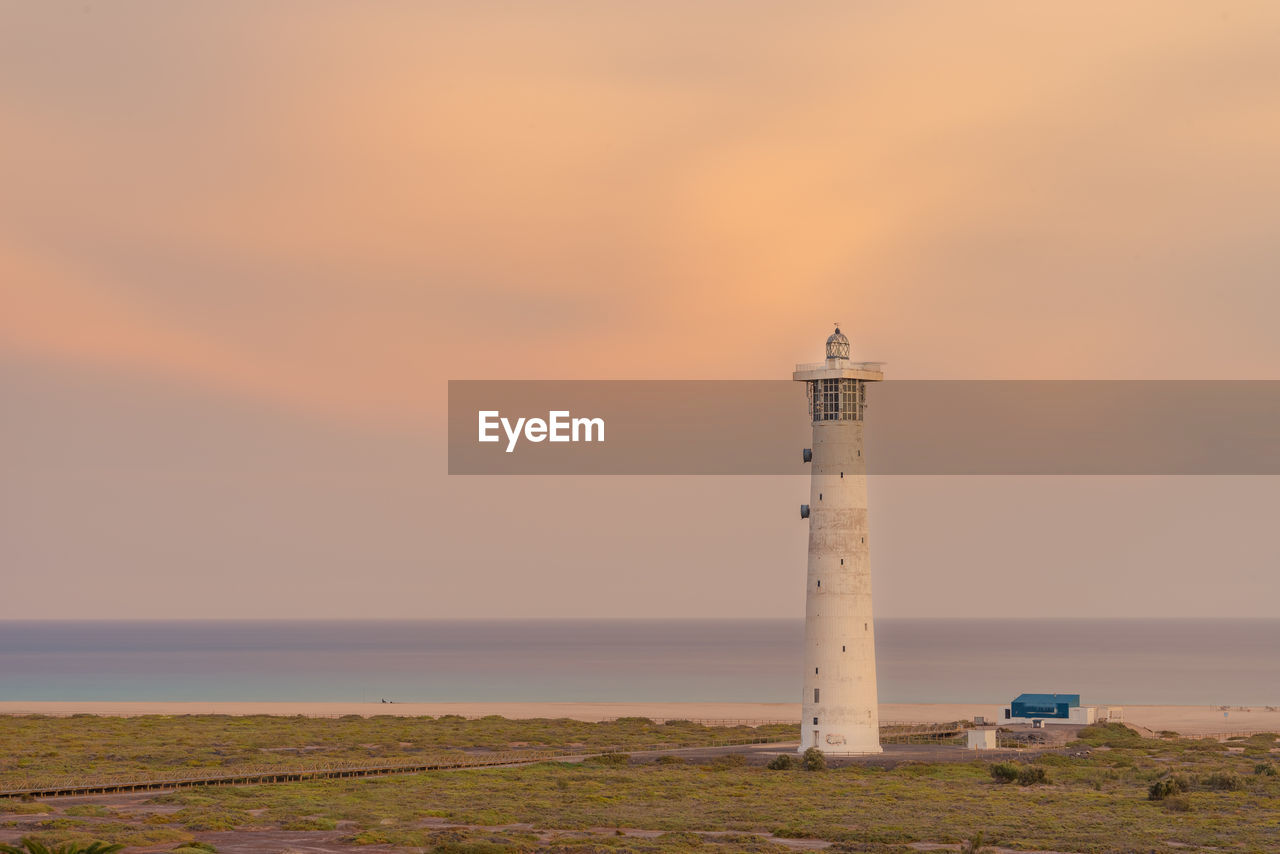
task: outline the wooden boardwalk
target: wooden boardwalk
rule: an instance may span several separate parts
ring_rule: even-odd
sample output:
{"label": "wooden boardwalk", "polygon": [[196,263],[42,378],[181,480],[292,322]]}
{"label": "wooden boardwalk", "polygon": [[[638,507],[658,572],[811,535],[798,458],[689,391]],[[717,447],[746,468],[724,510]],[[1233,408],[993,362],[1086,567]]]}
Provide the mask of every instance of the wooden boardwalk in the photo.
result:
{"label": "wooden boardwalk", "polygon": [[[340,763],[304,768],[289,768],[274,766],[251,766],[215,773],[185,769],[168,774],[152,774],[144,778],[135,772],[107,776],[31,779],[11,782],[0,789],[0,798],[39,798],[168,790],[208,786],[251,785],[325,779],[337,779],[528,764],[551,761],[574,761],[609,753],[653,753],[788,742],[795,740],[788,737],[762,737],[711,742],[706,744],[675,746],[668,744],[626,747],[605,747],[574,751],[536,750],[491,751],[479,753],[440,753],[409,762],[375,764],[359,763]],[[938,742],[963,733],[964,729],[959,723],[885,722],[881,727],[881,742],[886,743]]]}
{"label": "wooden boardwalk", "polygon": [[408,763],[371,765],[352,763],[297,769],[274,767],[245,768],[222,774],[194,774],[189,771],[140,779],[135,775],[117,775],[95,778],[69,778],[59,781],[32,782],[0,790],[0,798],[45,797],[102,794],[226,785],[241,785],[374,776],[479,767],[525,764],[568,758],[568,755],[547,751],[503,751],[480,754],[463,754],[443,755]]}
{"label": "wooden boardwalk", "polygon": [[443,753],[410,762],[376,764],[340,763],[308,768],[287,768],[275,766],[240,768],[216,774],[185,769],[169,774],[155,774],[141,779],[137,773],[92,777],[71,777],[11,782],[0,790],[0,798],[27,798],[106,794],[229,785],[250,785],[324,779],[336,779],[527,764],[552,761],[575,761],[611,753],[667,752],[783,742],[791,740],[785,737],[763,737],[713,742],[708,744],[675,746],[668,744],[630,747],[605,747],[574,751],[536,750],[516,750],[475,753]]}

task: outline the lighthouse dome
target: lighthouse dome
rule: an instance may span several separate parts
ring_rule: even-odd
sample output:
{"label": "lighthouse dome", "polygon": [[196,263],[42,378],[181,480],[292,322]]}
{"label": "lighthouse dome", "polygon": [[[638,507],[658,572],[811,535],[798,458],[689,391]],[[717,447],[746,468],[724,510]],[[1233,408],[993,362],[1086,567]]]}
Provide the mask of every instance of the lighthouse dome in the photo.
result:
{"label": "lighthouse dome", "polygon": [[850,353],[850,344],[849,340],[841,331],[837,325],[833,334],[829,336],[826,342],[826,357],[829,359],[849,359]]}

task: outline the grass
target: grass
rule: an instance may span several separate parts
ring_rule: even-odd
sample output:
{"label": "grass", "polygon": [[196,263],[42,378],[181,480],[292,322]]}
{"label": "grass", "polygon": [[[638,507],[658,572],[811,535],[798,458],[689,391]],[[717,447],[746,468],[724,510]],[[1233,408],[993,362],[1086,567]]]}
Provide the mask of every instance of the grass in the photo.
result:
{"label": "grass", "polygon": [[[1122,727],[1105,725],[1084,729],[1072,752],[1088,746],[1088,755],[1045,754],[999,773],[1030,785],[1005,785],[993,779],[991,762],[904,763],[892,768],[857,764],[807,772],[799,762],[784,770],[730,761],[643,762],[619,756],[589,763],[557,763],[388,777],[189,790],[152,797],[146,803],[178,811],[153,815],[138,807],[72,813],[51,801],[52,815],[25,817],[23,826],[47,841],[92,838],[171,848],[214,829],[288,829],[336,831],[353,844],[383,843],[424,852],[641,851],[653,854],[701,850],[782,852],[776,840],[761,836],[822,839],[835,844],[834,851],[904,852],[910,842],[963,844],[981,836],[984,845],[1071,852],[1164,851],[1179,843],[1183,850],[1273,851],[1280,824],[1280,777],[1256,771],[1259,753],[1275,749],[1275,738],[1255,738],[1248,753],[1230,752],[1219,743],[1173,738],[1146,739]],[[485,721],[448,725],[457,733],[455,746],[491,746],[497,732],[512,741],[571,739],[587,743],[619,744],[621,735],[652,738],[654,724],[582,725]],[[1150,800],[1153,783],[1177,779],[1165,798]],[[618,836],[614,828],[652,831],[653,837]],[[429,825],[440,820],[465,826],[443,829]],[[0,824],[9,805],[0,802]],[[426,740],[444,737],[432,729]],[[369,732],[386,725],[375,719]]]}
{"label": "grass", "polygon": [[623,718],[613,722],[595,724],[563,719],[511,720],[495,716],[471,721],[457,716],[408,718],[391,716],[326,718],[200,715],[188,716],[96,717],[0,716],[0,788],[20,786],[28,780],[88,776],[206,769],[217,773],[243,767],[312,767],[330,762],[401,762],[444,750],[483,750],[597,748],[625,750],[651,746],[687,746],[758,737],[798,738],[798,725],[777,725],[761,727],[708,727],[684,721],[657,724],[645,718]]}

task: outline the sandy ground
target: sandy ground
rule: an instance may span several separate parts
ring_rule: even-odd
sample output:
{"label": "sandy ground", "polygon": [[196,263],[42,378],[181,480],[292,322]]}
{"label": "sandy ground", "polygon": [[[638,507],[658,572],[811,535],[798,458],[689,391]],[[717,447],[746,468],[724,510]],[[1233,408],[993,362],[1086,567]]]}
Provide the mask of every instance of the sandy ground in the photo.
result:
{"label": "sandy ground", "polygon": [[[79,713],[125,716],[152,714],[304,715],[313,716],[365,715],[434,716],[456,714],[471,717],[498,715],[510,718],[563,717],[591,722],[632,715],[666,720],[677,718],[730,722],[795,721],[800,715],[799,703],[392,703],[220,702],[39,702],[5,701],[0,702],[0,714],[41,714],[66,715]],[[1155,731],[1168,730],[1189,734],[1265,731],[1280,731],[1280,711],[1257,706],[1247,710],[1234,708],[1225,713],[1215,706],[1123,706],[1123,720]],[[984,716],[989,720],[999,721],[1003,706],[978,704],[881,704],[881,722],[940,722]]]}

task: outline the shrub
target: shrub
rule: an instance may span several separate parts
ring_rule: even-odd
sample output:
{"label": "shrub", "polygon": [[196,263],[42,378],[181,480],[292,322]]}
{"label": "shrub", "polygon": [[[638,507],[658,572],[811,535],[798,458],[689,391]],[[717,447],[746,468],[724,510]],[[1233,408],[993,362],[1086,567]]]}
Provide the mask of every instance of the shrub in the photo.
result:
{"label": "shrub", "polygon": [[707,767],[718,770],[723,770],[741,767],[746,764],[746,759],[741,753],[732,753],[719,756],[711,760]]}
{"label": "shrub", "polygon": [[126,846],[120,843],[108,843],[96,840],[90,842],[73,840],[64,843],[54,848],[33,837],[23,837],[16,845],[0,844],[0,852],[7,854],[114,854]]}
{"label": "shrub", "polygon": [[660,755],[655,760],[656,764],[670,765],[679,764],[686,764],[686,759],[681,756],[672,754]]}
{"label": "shrub", "polygon": [[1235,791],[1244,787],[1244,780],[1238,775],[1231,772],[1215,772],[1206,776],[1203,780],[1204,785],[1211,789],[1226,791]]}
{"label": "shrub", "polygon": [[776,837],[784,839],[810,839],[819,838],[820,831],[814,827],[802,824],[790,824],[774,828],[771,833]]}
{"label": "shrub", "polygon": [[630,754],[613,752],[615,753],[606,753],[583,760],[588,763],[610,766],[620,766],[627,765],[630,760]]}
{"label": "shrub", "polygon": [[1275,765],[1269,762],[1255,764],[1254,772],[1256,775],[1265,776],[1277,776],[1277,770]]}
{"label": "shrub", "polygon": [[1148,789],[1148,799],[1154,801],[1164,800],[1170,797],[1187,791],[1189,787],[1186,779],[1177,774],[1172,777],[1154,782]]}
{"label": "shrub", "polygon": [[996,763],[991,766],[990,773],[993,779],[1000,783],[1011,783],[1015,781],[1019,778],[1019,769],[1016,764],[1004,762],[1006,763]]}
{"label": "shrub", "polygon": [[1163,805],[1166,810],[1177,812],[1188,812],[1192,809],[1190,800],[1183,796],[1176,796],[1165,799]]}
{"label": "shrub", "polygon": [[510,845],[484,841],[464,841],[462,842],[445,842],[435,846],[431,849],[434,854],[511,854],[522,849]]}
{"label": "shrub", "polygon": [[6,803],[0,801],[0,813],[20,815],[35,815],[46,814],[52,812],[53,808],[43,802],[29,801],[20,801],[14,802],[13,801]]}
{"label": "shrub", "polygon": [[815,747],[811,747],[802,754],[801,764],[804,770],[809,771],[822,771],[826,769],[826,762],[825,757],[821,751]]}
{"label": "shrub", "polygon": [[1122,723],[1103,722],[1087,726],[1078,731],[1077,739],[1092,746],[1127,747],[1140,747],[1147,741],[1139,733]]}
{"label": "shrub", "polygon": [[323,831],[336,829],[337,824],[335,819],[321,816],[294,817],[282,823],[282,829],[292,831],[310,831],[319,830]]}
{"label": "shrub", "polygon": [[780,754],[768,763],[766,767],[771,770],[791,770],[796,764],[794,758],[788,754]]}
{"label": "shrub", "polygon": [[1032,766],[1027,766],[1020,771],[1017,780],[1020,786],[1025,786],[1047,784],[1050,782],[1044,767]]}

